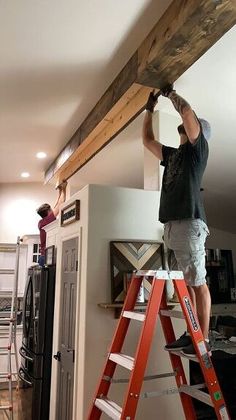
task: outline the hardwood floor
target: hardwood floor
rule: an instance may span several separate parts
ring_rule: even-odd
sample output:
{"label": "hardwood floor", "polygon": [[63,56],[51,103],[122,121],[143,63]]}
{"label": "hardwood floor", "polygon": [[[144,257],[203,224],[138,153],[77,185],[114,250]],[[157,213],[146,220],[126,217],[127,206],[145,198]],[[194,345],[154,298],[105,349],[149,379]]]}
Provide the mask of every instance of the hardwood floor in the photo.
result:
{"label": "hardwood floor", "polygon": [[[13,393],[13,419],[16,420],[31,420],[30,409],[27,405],[25,394],[26,391],[22,389],[18,391],[14,390]],[[0,403],[1,405],[6,404],[8,404],[8,391],[6,390],[0,390]],[[1,410],[0,413],[0,420],[8,420],[10,417],[7,416],[5,412]]]}

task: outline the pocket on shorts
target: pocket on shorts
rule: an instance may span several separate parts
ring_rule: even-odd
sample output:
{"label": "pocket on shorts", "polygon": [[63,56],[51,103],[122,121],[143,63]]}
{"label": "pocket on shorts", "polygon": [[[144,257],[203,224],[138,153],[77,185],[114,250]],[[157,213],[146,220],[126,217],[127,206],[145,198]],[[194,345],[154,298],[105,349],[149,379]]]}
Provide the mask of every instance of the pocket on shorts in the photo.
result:
{"label": "pocket on shorts", "polygon": [[210,235],[209,230],[206,224],[200,219],[195,219],[197,220],[192,220],[190,223],[190,234],[193,240],[194,239],[198,239],[201,237],[205,237],[205,240],[207,236]]}
{"label": "pocket on shorts", "polygon": [[205,248],[205,242],[209,231],[205,228],[207,228],[205,224],[202,220],[198,219],[190,221],[189,232],[189,248],[191,253],[194,252],[203,251]]}
{"label": "pocket on shorts", "polygon": [[189,233],[192,239],[197,239],[201,236],[203,229],[202,231],[202,226],[200,222],[197,220],[191,220],[189,223]]}

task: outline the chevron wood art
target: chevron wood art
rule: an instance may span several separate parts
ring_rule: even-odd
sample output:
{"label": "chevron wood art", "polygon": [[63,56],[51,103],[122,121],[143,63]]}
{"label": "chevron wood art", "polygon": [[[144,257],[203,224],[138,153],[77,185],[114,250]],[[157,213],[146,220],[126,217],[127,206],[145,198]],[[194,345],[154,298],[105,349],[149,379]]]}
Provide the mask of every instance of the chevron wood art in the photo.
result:
{"label": "chevron wood art", "polygon": [[[112,241],[110,244],[111,277],[111,294],[112,302],[123,302],[126,295],[128,285],[133,271],[136,270],[158,270],[164,268],[164,248],[162,243],[151,241]],[[144,295],[146,297],[150,290],[150,284],[148,281],[144,281]]]}

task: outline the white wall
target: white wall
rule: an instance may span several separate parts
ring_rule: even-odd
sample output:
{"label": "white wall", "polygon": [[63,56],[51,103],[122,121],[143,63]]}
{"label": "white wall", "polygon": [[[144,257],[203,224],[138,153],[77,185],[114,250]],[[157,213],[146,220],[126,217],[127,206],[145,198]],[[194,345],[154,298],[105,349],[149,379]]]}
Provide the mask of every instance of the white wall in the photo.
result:
{"label": "white wall", "polygon": [[11,243],[16,242],[17,235],[34,234],[38,234],[38,222],[40,219],[36,212],[36,208],[40,206],[42,203],[47,202],[52,205],[54,204],[57,194],[53,186],[49,185],[44,185],[40,183],[17,183],[13,184],[0,184],[0,242]]}

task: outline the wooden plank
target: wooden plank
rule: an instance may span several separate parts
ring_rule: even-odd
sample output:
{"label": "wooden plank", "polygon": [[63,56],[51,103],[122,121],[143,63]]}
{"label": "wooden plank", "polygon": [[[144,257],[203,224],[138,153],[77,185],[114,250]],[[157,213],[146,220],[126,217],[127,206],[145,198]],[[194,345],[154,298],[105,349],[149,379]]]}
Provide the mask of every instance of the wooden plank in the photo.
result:
{"label": "wooden plank", "polygon": [[58,156],[45,173],[45,182],[49,181],[55,174],[60,180],[67,179],[96,154],[130,123],[143,109],[151,87],[160,88],[167,84],[176,80],[200,57],[236,23],[236,0],[174,0],[156,25],[113,82]]}

